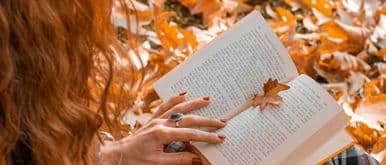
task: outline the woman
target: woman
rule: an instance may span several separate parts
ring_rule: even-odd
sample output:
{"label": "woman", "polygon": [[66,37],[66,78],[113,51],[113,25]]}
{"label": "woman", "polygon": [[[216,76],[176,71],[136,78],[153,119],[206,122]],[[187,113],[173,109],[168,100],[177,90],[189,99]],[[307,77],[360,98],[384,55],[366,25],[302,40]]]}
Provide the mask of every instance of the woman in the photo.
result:
{"label": "woman", "polygon": [[[185,101],[185,92],[173,97],[163,104],[153,119],[134,134],[115,142],[107,143],[98,148],[98,130],[104,125],[113,132],[120,132],[119,127],[115,126],[116,118],[111,118],[112,114],[106,108],[106,98],[111,85],[113,69],[113,53],[119,49],[113,27],[110,23],[112,0],[0,0],[0,112],[0,164],[174,164],[200,164],[200,160],[197,155],[188,152],[170,153],[163,153],[163,146],[173,141],[202,141],[212,143],[220,143],[224,141],[224,136],[196,130],[190,127],[205,126],[219,128],[224,127],[226,123],[219,120],[193,116],[185,116],[183,120],[166,118],[178,112],[185,113],[205,106],[211,103],[209,97],[191,101]],[[92,80],[96,75],[101,76],[105,83],[101,85],[103,89],[98,99],[91,97],[91,88]],[[101,57],[108,61],[108,66],[103,68],[95,67]]]}

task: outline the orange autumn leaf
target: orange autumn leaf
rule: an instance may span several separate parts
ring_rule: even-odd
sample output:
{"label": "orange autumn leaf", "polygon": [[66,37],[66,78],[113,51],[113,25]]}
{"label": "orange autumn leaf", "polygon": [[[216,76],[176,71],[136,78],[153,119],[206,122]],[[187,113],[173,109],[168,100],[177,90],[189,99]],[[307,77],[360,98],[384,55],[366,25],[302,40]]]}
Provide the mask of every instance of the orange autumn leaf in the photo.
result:
{"label": "orange autumn leaf", "polygon": [[170,24],[168,21],[169,18],[176,15],[174,12],[164,12],[159,15],[156,18],[154,22],[155,30],[157,36],[160,40],[164,49],[164,50],[168,50],[171,48],[175,49],[181,47],[188,48],[190,47],[191,49],[184,52],[185,54],[189,54],[193,52],[197,45],[195,36],[186,30],[183,29],[174,24]]}
{"label": "orange autumn leaf", "polygon": [[371,122],[386,122],[386,98],[384,94],[382,98],[382,96],[375,96],[379,98],[374,98],[372,99],[377,99],[371,101],[367,99],[359,103],[358,107],[355,110],[355,114],[359,116],[364,120],[370,123]]}
{"label": "orange autumn leaf", "polygon": [[359,103],[357,108],[355,108],[355,113],[365,119],[376,122],[386,122],[386,80],[383,76],[379,76],[379,77],[365,84],[363,90],[364,88],[363,98],[360,103]]}
{"label": "orange autumn leaf", "polygon": [[190,44],[192,50],[187,50],[183,52],[184,54],[188,55],[196,49],[197,45],[196,39],[195,35],[186,30],[182,29],[179,29],[180,33],[184,36],[184,43],[183,41],[184,47],[189,47]]}
{"label": "orange autumn leaf", "polygon": [[218,11],[222,8],[222,3],[218,0],[197,0],[195,7],[190,11],[194,14],[197,14],[202,13],[205,24],[209,25],[212,23],[210,22],[213,14]]}
{"label": "orange autumn leaf", "polygon": [[295,16],[289,11],[282,7],[277,7],[276,10],[277,14],[281,17],[280,18],[282,21],[287,23],[288,24],[292,24],[296,23],[296,18],[297,20],[296,16]]}
{"label": "orange autumn leaf", "polygon": [[311,9],[311,8],[315,8],[316,9],[322,13],[326,16],[332,16],[333,13],[336,7],[330,0],[301,0],[302,3],[306,6]]}
{"label": "orange autumn leaf", "polygon": [[316,74],[316,72],[314,68],[314,64],[317,59],[319,58],[319,54],[316,50],[318,49],[312,46],[307,46],[305,41],[304,40],[295,38],[296,32],[296,27],[294,26],[290,26],[290,28],[282,35],[281,40],[283,44],[287,49],[291,57],[297,68],[298,72],[302,74],[306,74],[312,77]]}
{"label": "orange autumn leaf", "polygon": [[179,0],[180,3],[186,7],[190,9],[194,7],[196,3],[196,0]]}
{"label": "orange autumn leaf", "polygon": [[386,136],[382,136],[384,137],[379,138],[372,148],[372,152],[374,153],[378,153],[385,150],[386,148]]}
{"label": "orange autumn leaf", "polygon": [[[369,99],[374,96],[381,95],[386,95],[386,77],[382,76],[377,77],[379,78],[374,79],[370,82],[365,85],[364,90],[364,96],[368,99]],[[378,100],[376,99],[370,99],[373,100]]]}
{"label": "orange autumn leaf", "polygon": [[299,53],[294,53],[290,54],[291,57],[294,62],[297,69],[299,73],[304,74],[306,74],[312,77],[315,77],[316,75],[315,66],[314,68],[315,62],[319,57],[319,54],[312,52],[310,54],[306,54],[306,55]]}
{"label": "orange autumn leaf", "polygon": [[376,20],[379,19],[380,16],[386,14],[386,6],[383,6],[383,7],[375,12],[373,16]]}
{"label": "orange autumn leaf", "polygon": [[155,18],[154,24],[156,33],[158,38],[161,40],[162,46],[165,49],[169,49],[170,47],[175,48],[183,42],[178,38],[178,29],[176,25],[169,25],[168,20],[171,17],[175,15],[175,13],[173,12],[163,12]]}
{"label": "orange autumn leaf", "polygon": [[260,96],[259,95],[255,95],[252,101],[252,106],[257,107],[255,106],[260,106],[260,110],[264,110],[265,108],[268,104],[275,105],[279,105],[282,101],[282,97],[278,95],[280,91],[288,90],[290,87],[284,84],[279,83],[277,80],[273,80],[270,78],[264,85],[263,89],[264,91],[264,95]]}
{"label": "orange autumn leaf", "polygon": [[359,72],[367,72],[371,67],[364,61],[358,58],[347,53],[339,52],[334,52],[331,54],[324,54],[320,55],[319,59],[315,64],[314,68],[318,74],[326,79],[329,83],[342,81],[354,71]]}
{"label": "orange autumn leaf", "polygon": [[302,4],[297,0],[284,0],[284,2],[288,5],[292,7],[292,9],[297,9],[302,7]]}
{"label": "orange autumn leaf", "polygon": [[320,26],[320,30],[323,32],[324,32],[328,33],[328,36],[335,39],[339,39],[343,41],[346,41],[349,37],[346,31],[343,29],[337,24],[333,21],[330,21]]}
{"label": "orange autumn leaf", "polygon": [[328,69],[336,71],[336,70],[345,71],[366,71],[370,69],[370,66],[360,59],[347,53],[337,52],[335,52],[331,54],[323,54],[318,62],[319,65]]}
{"label": "orange autumn leaf", "polygon": [[[367,101],[370,103],[374,103],[373,104],[380,102],[386,103],[386,94],[377,94],[379,95],[371,96],[367,97]],[[386,111],[385,114],[386,116]]]}
{"label": "orange autumn leaf", "polygon": [[348,36],[349,37],[347,42],[346,43],[347,46],[346,47],[347,52],[359,52],[365,47],[363,47],[367,38],[368,38],[371,33],[370,29],[366,27],[353,26],[349,25],[337,20],[333,21],[343,30],[345,31]]}
{"label": "orange autumn leaf", "polygon": [[[245,0],[232,0],[231,2],[237,3],[237,6],[232,9],[232,13],[234,13],[234,15],[245,12],[249,12],[254,9],[254,7],[246,3],[245,4]],[[227,8],[226,6],[225,8]]]}
{"label": "orange autumn leaf", "polygon": [[386,47],[385,47],[380,50],[374,53],[375,55],[382,59],[386,61]]}
{"label": "orange autumn leaf", "polygon": [[346,129],[350,134],[354,136],[358,143],[359,144],[366,150],[372,148],[372,147],[377,141],[380,136],[380,133],[376,130],[367,126],[366,124],[362,123],[358,123],[357,126],[348,126]]}
{"label": "orange autumn leaf", "polygon": [[347,25],[339,21],[328,21],[320,26],[319,28],[323,35],[321,38],[321,45],[320,47],[322,51],[321,53],[330,53],[334,51],[342,51],[350,53],[355,53],[359,52],[363,50],[366,39],[370,34],[369,29],[360,27],[352,26]]}

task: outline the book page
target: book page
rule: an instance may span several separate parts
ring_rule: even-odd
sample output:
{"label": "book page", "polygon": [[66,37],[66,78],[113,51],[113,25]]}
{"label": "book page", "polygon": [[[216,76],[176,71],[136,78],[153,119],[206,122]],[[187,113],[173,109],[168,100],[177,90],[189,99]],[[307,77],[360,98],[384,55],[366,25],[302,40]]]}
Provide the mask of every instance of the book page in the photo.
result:
{"label": "book page", "polygon": [[254,11],[228,30],[201,49],[192,55],[186,60],[154,84],[154,88],[163,101],[167,100],[170,97],[183,91],[188,93],[188,100],[198,98],[205,96],[210,96],[212,102],[209,106],[197,111],[192,112],[195,114],[215,118],[222,118],[228,113],[236,107],[251,98],[254,94],[262,92],[262,84],[270,78],[276,79],[284,81],[289,80],[297,76],[297,72],[294,64],[288,55],[286,50],[260,14]]}
{"label": "book page", "polygon": [[[324,89],[308,76],[303,75],[298,77],[289,83],[290,89],[279,93],[283,98],[283,102],[278,107],[268,106],[264,111],[260,111],[258,107],[256,108],[251,107],[234,118],[228,123],[226,127],[216,132],[224,134],[227,137],[224,143],[216,145],[204,143],[195,143],[194,145],[211,164],[263,164],[278,164],[284,160],[302,144],[324,126],[328,122],[342,112],[340,108]],[[340,123],[337,127],[343,130],[347,123]],[[320,160],[312,160],[315,164]],[[335,151],[326,151],[331,153]]]}
{"label": "book page", "polygon": [[318,164],[324,163],[333,157],[337,156],[340,153],[354,145],[355,143],[354,139],[347,133],[345,129],[342,129],[342,125],[345,125],[350,121],[344,111],[341,112],[324,125],[323,127],[314,134],[283,160],[280,164],[286,165],[299,164],[317,164],[313,161],[317,160],[321,160]]}

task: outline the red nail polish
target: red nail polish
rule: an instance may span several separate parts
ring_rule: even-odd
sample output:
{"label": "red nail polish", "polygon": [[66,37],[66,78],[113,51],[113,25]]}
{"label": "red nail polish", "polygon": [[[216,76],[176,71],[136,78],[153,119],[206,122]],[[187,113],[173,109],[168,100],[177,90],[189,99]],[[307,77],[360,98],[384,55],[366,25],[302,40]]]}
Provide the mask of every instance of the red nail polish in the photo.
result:
{"label": "red nail polish", "polygon": [[210,100],[210,97],[209,96],[205,96],[204,98],[203,96],[203,100],[208,101]]}
{"label": "red nail polish", "polygon": [[182,96],[188,93],[186,92],[182,92],[178,95],[181,96]]}
{"label": "red nail polish", "polygon": [[201,165],[202,163],[201,159],[199,158],[193,158],[192,161],[192,165]]}
{"label": "red nail polish", "polygon": [[219,134],[218,136],[223,142],[225,140],[226,136],[221,134]]}
{"label": "red nail polish", "polygon": [[227,120],[225,119],[220,119],[221,122],[226,123],[227,123]]}

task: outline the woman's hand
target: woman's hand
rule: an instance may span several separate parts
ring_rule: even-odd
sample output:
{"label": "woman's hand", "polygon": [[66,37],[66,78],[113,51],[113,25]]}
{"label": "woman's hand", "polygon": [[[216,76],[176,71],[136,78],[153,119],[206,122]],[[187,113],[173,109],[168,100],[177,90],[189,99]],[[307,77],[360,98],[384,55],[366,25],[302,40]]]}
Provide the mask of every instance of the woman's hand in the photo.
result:
{"label": "woman's hand", "polygon": [[222,143],[226,137],[224,136],[191,128],[194,127],[213,127],[217,129],[225,126],[226,125],[225,121],[218,120],[194,115],[185,115],[181,121],[179,121],[179,127],[176,129],[176,123],[167,119],[172,113],[185,113],[207,106],[210,102],[209,97],[190,101],[186,101],[185,98],[186,93],[181,93],[180,95],[171,97],[167,102],[163,103],[155,114],[154,118],[133,134],[119,141],[103,145],[101,152],[102,161],[106,164],[155,164],[180,165],[201,164],[200,158],[195,154],[188,152],[165,153],[163,150],[164,145],[168,144],[173,141],[181,141],[185,142],[194,141],[199,141],[211,143]]}

